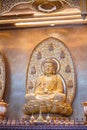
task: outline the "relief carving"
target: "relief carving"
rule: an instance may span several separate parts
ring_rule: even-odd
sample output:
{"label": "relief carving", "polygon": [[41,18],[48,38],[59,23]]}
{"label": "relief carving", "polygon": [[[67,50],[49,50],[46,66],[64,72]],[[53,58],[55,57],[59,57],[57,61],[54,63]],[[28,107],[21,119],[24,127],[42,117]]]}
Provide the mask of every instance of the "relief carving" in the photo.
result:
{"label": "relief carving", "polygon": [[38,52],[37,56],[37,60],[39,60],[43,57],[42,56],[41,52]]}
{"label": "relief carving", "polygon": [[54,49],[53,45],[51,44],[53,43],[49,44],[49,51],[53,51]]}
{"label": "relief carving", "polygon": [[70,73],[71,72],[71,68],[68,64],[65,69],[66,74],[67,73]]}
{"label": "relief carving", "polygon": [[[55,38],[50,37],[50,38],[47,39],[41,42],[33,52],[29,63],[28,69],[27,82],[26,93],[25,97],[27,102],[23,107],[23,112],[28,115],[34,113],[39,113],[40,108],[43,114],[44,113],[54,113],[61,114],[67,116],[72,114],[72,104],[75,94],[75,75],[73,63],[72,58],[68,50],[61,41]],[[42,57],[38,62],[37,56],[37,52],[40,52],[37,50],[41,50],[41,53]],[[32,90],[33,88],[33,91],[29,91],[31,87]],[[49,52],[49,47],[51,51],[51,53],[49,53]],[[30,70],[33,70],[32,73],[31,72]],[[30,74],[34,74],[35,74],[34,76]],[[63,57],[64,59],[63,61],[62,59]],[[68,83],[68,88],[67,86]],[[65,55],[66,53],[66,57]],[[68,54],[68,58],[67,56]]]}
{"label": "relief carving", "polygon": [[33,74],[31,75],[36,74],[36,69],[34,65],[31,69],[31,74]]}
{"label": "relief carving", "polygon": [[68,86],[69,88],[73,88],[73,84],[72,80],[69,80],[68,82]]}
{"label": "relief carving", "polygon": [[31,92],[32,92],[33,87],[33,83],[30,81],[28,85],[28,91]]}
{"label": "relief carving", "polygon": [[63,59],[65,58],[65,54],[63,50],[62,50],[60,54],[60,58]]}

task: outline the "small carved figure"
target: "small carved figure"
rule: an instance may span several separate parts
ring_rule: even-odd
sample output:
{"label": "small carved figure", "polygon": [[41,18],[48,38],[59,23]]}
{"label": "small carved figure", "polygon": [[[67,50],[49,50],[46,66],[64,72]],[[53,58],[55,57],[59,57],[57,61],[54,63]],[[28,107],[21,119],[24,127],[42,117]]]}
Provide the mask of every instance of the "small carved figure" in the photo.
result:
{"label": "small carved figure", "polygon": [[60,54],[60,58],[63,59],[65,58],[65,54],[63,50],[62,50]]}
{"label": "small carved figure", "polygon": [[41,52],[38,52],[37,56],[37,60],[39,60],[43,57],[42,56]]}
{"label": "small carved figure", "polygon": [[65,69],[66,74],[67,73],[70,73],[71,72],[71,68],[68,64]]}
{"label": "small carved figure", "polygon": [[36,74],[36,69],[34,65],[31,69],[31,74]]}
{"label": "small carved figure", "polygon": [[29,82],[28,89],[32,89],[33,87],[33,86],[32,82]]}
{"label": "small carved figure", "polygon": [[73,83],[72,80],[69,80],[68,83],[68,87],[71,88],[73,87]]}
{"label": "small carved figure", "polygon": [[50,44],[49,45],[49,51],[53,51],[54,48],[52,43]]}

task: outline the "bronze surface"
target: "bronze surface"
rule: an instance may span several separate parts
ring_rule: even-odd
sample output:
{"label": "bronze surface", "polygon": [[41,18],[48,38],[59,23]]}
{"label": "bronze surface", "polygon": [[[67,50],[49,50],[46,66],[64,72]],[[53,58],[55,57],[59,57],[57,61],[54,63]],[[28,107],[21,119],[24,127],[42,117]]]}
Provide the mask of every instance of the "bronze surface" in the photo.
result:
{"label": "bronze surface", "polygon": [[31,53],[35,46],[43,40],[49,37],[54,37],[59,39],[63,41],[69,49],[72,55],[73,60],[76,68],[75,67],[77,78],[77,91],[75,100],[73,104],[73,107],[74,111],[72,117],[76,117],[80,118],[83,117],[83,110],[81,104],[83,101],[87,100],[87,79],[86,81],[87,73],[87,25],[83,26],[73,26],[63,27],[59,28],[57,27],[51,28],[53,27],[46,28],[24,29],[14,30],[10,30],[0,31],[0,51],[4,56],[6,64],[6,90],[4,96],[5,101],[9,104],[8,108],[8,112],[7,116],[10,117],[18,118],[24,116],[21,114],[23,114],[21,110],[22,107],[25,102],[24,95],[25,97],[26,85],[26,72],[29,59]]}

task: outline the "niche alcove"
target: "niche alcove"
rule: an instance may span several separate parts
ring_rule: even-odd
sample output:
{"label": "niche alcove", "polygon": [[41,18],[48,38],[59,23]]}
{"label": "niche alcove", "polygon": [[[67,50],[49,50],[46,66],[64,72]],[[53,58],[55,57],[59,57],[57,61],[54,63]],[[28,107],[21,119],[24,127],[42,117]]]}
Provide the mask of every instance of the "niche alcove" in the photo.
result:
{"label": "niche alcove", "polygon": [[[31,55],[27,71],[27,80],[26,93],[25,97],[27,101],[27,104],[25,104],[24,109],[25,110],[23,110],[25,114],[39,113],[40,109],[42,108],[41,112],[42,111],[44,113],[53,113],[67,115],[71,115],[73,110],[71,105],[75,96],[76,85],[75,72],[75,71],[72,58],[70,53],[68,49],[63,42],[53,37],[49,37],[38,44],[35,48]],[[56,63],[56,72],[51,76],[47,75],[46,76],[46,71],[44,74],[43,64],[46,62],[48,63],[50,62],[54,64],[54,67]],[[63,98],[61,93],[64,93],[64,96],[67,98],[65,99],[60,99]],[[47,71],[49,71],[49,68],[46,68]],[[47,89],[47,92],[45,92],[45,89]],[[61,89],[62,86],[63,92]],[[36,95],[40,94],[39,95],[39,96]],[[58,77],[58,82],[57,80]],[[52,95],[55,94],[54,96]],[[55,63],[53,63],[54,61]],[[38,78],[39,76],[39,80]],[[61,82],[63,83],[60,83]],[[42,88],[44,89],[41,89]],[[37,89],[39,90],[36,90]]]}
{"label": "niche alcove", "polygon": [[[14,120],[23,118],[24,116],[22,110],[22,108],[25,103],[25,94],[29,93],[28,91],[33,91],[33,89],[29,90],[29,88],[33,88],[35,86],[35,82],[39,76],[43,75],[43,72],[41,68],[41,63],[50,58],[57,59],[59,64],[60,68],[57,74],[61,77],[64,85],[64,91],[67,96],[67,102],[70,102],[73,110],[73,113],[69,117],[75,121],[78,120],[84,122],[85,118],[84,117],[84,112],[81,103],[87,101],[87,79],[86,81],[87,73],[87,39],[87,27],[86,8],[81,13],[82,5],[80,9],[80,0],[68,0],[64,5],[62,9],[60,4],[60,10],[56,11],[53,10],[58,8],[54,4],[50,4],[47,8],[48,3],[42,4],[44,3],[38,4],[35,8],[35,4],[33,2],[33,8],[31,8],[32,4],[32,0],[29,1],[25,0],[21,0],[16,1],[12,0],[8,2],[3,0],[1,11],[0,22],[0,51],[7,58],[5,59],[6,65],[6,91],[4,97],[5,101],[9,104],[7,113],[6,118]],[[43,47],[40,47],[41,43],[43,46],[43,43],[46,43],[47,47],[45,46],[49,53],[42,50]],[[35,58],[34,65],[31,61],[33,55],[34,53],[36,57]],[[54,54],[54,48],[55,48],[57,57]],[[83,4],[85,8],[84,2],[87,0],[83,0]],[[49,8],[51,8],[50,11],[54,11],[49,13]],[[67,56],[72,60],[66,59]],[[40,65],[35,66],[37,62]],[[35,50],[39,51],[35,54]],[[83,20],[81,15],[81,14],[83,14]],[[64,47],[62,50],[60,46]],[[43,57],[44,54],[47,58]],[[63,2],[67,0],[62,0]],[[59,47],[61,49],[56,49]],[[38,72],[38,68],[40,68],[39,70]],[[27,70],[27,75],[26,73]]]}

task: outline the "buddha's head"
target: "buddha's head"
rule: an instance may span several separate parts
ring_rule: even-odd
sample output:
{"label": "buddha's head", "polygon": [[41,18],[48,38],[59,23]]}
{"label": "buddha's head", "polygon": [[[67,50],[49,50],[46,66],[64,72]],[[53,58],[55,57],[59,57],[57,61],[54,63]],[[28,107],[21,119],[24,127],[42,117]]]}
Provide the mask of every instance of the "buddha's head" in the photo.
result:
{"label": "buddha's head", "polygon": [[58,66],[57,62],[53,59],[49,58],[51,59],[46,59],[42,64],[44,74],[47,75],[56,74],[59,66]]}

